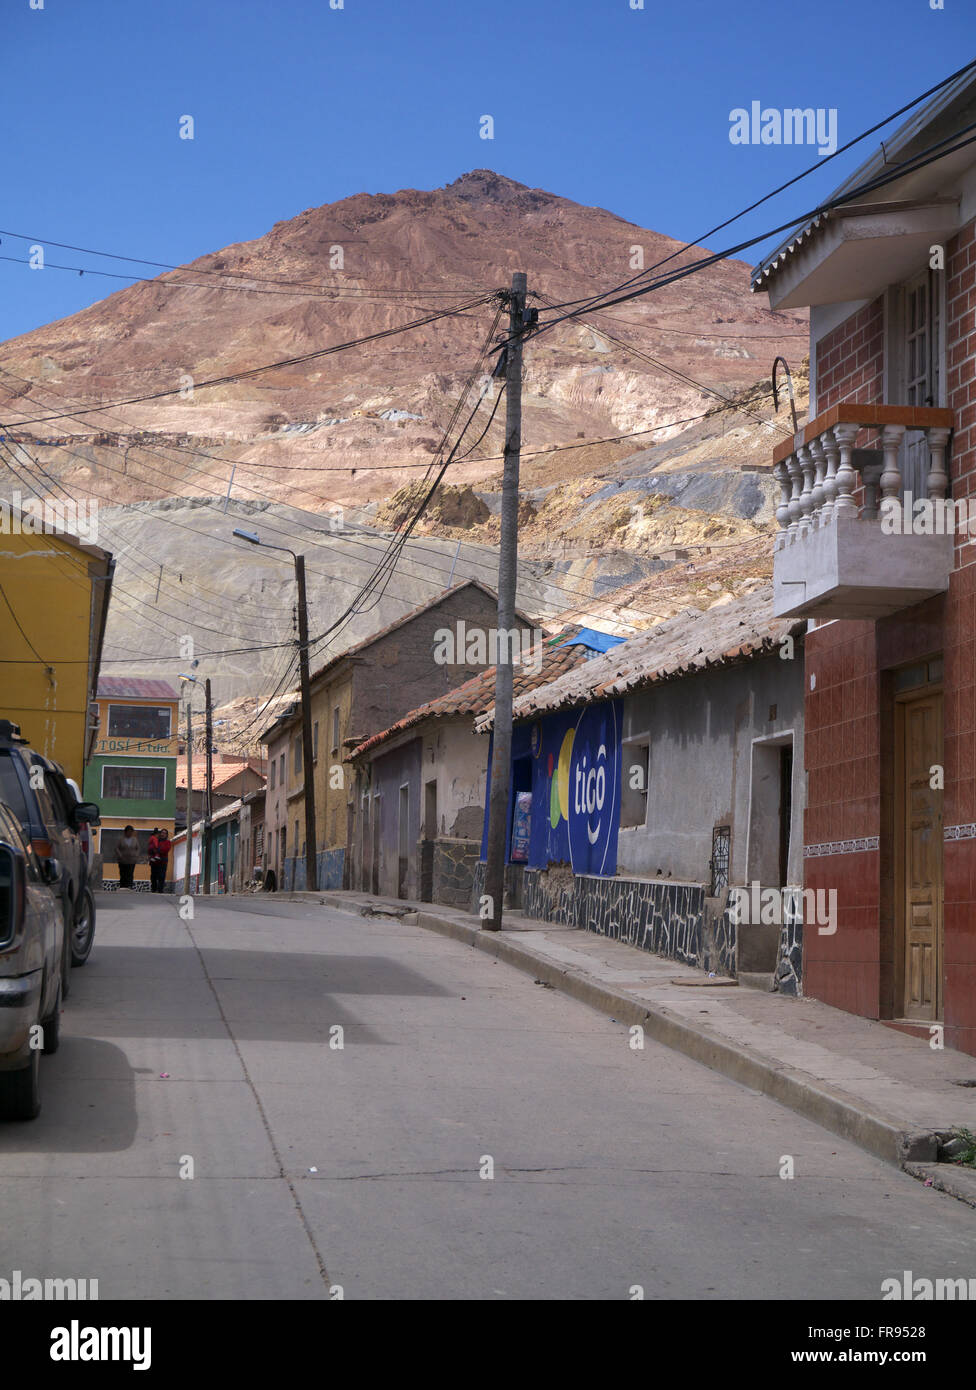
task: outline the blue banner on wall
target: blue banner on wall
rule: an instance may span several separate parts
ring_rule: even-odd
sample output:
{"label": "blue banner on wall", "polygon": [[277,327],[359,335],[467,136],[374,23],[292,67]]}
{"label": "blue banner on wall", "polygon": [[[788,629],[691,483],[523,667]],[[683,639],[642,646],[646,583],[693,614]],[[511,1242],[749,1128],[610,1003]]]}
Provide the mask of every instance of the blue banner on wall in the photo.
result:
{"label": "blue banner on wall", "polygon": [[575,874],[615,876],[620,813],[622,701],[616,700],[552,714],[530,724],[517,725],[513,731],[513,793],[509,816],[510,835],[516,794],[529,784],[532,794],[530,820],[528,868],[543,869],[554,863],[570,863]]}

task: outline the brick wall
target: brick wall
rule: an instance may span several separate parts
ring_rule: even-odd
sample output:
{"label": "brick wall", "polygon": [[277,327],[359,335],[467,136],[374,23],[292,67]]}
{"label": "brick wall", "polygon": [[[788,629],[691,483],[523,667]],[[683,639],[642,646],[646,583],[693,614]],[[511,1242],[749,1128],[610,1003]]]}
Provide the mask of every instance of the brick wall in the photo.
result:
{"label": "brick wall", "polygon": [[[835,622],[809,633],[806,643],[805,759],[809,777],[805,833],[805,887],[838,890],[839,925],[835,935],[804,934],[804,992],[868,1017],[897,1017],[894,875],[893,669],[925,657],[944,653],[944,821],[949,836],[944,843],[945,1044],[976,1056],[976,542],[962,533],[957,539],[956,563],[947,594],[876,623]],[[946,405],[955,412],[950,467],[953,498],[976,496],[976,224],[970,224],[946,247]],[[818,413],[842,401],[865,403],[883,400],[883,303],[880,297],[838,326],[818,344]]]}
{"label": "brick wall", "polygon": [[[947,353],[947,406],[955,412],[954,429],[951,445],[950,473],[953,498],[976,496],[976,224],[971,223],[947,246],[946,331]],[[976,542],[961,534],[956,541],[956,567],[976,563]]]}
{"label": "brick wall", "polygon": [[818,414],[841,402],[855,402],[861,404],[880,403],[883,399],[884,347],[884,321],[883,298],[879,297],[833,329],[817,344],[816,409]]}

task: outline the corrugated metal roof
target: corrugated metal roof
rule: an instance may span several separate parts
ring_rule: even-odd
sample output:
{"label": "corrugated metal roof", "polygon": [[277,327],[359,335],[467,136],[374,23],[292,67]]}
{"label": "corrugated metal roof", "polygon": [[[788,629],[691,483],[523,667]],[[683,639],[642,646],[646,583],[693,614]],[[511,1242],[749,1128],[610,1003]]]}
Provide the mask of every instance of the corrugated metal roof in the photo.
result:
{"label": "corrugated metal roof", "polygon": [[144,700],[179,700],[179,693],[164,680],[123,676],[112,676],[102,675],[99,680],[97,690],[97,698],[124,698]]}
{"label": "corrugated metal roof", "polygon": [[[752,272],[751,287],[754,292],[766,291],[773,277],[800,246],[824,226],[830,215],[829,206],[884,173],[886,166],[901,162],[912,142],[957,103],[963,108],[976,84],[976,70],[963,73],[916,110],[864,161],[824,201],[823,207],[784,239]],[[843,215],[845,208],[841,206],[835,210],[835,215]]]}
{"label": "corrugated metal roof", "polygon": [[[805,631],[806,619],[776,619],[773,615],[773,585],[764,585],[745,596],[717,604],[704,612],[689,610],[659,624],[547,684],[539,686],[515,699],[514,714],[517,720],[565,707],[615,697],[636,688],[686,676],[710,667],[728,664],[774,649],[784,637]],[[484,732],[492,725],[493,709],[476,719],[476,727]]]}
{"label": "corrugated metal roof", "polygon": [[626,640],[621,636],[607,633],[588,627],[582,627],[575,636],[564,639],[559,645],[584,645],[600,653],[604,653]]}
{"label": "corrugated metal roof", "polygon": [[[491,708],[494,699],[495,667],[491,667],[468,681],[439,697],[411,711],[389,728],[370,737],[352,751],[350,757],[355,759],[427,719],[466,715],[476,716]],[[513,685],[516,698],[537,686],[553,681],[586,661],[586,644],[572,645],[573,639],[569,639],[569,643],[559,646],[543,644],[541,662],[538,667],[533,665],[539,648],[533,648],[528,664],[513,667]]]}

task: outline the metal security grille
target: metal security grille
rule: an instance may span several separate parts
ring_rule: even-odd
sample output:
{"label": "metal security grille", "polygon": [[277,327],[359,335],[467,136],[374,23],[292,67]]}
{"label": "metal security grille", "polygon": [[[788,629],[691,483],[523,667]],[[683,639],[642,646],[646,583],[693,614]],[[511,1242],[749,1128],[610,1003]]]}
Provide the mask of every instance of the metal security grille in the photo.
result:
{"label": "metal security grille", "polygon": [[102,770],[102,785],[101,794],[104,799],[115,799],[153,801],[163,801],[165,797],[165,767],[141,767],[105,765]]}
{"label": "metal security grille", "polygon": [[709,865],[711,876],[710,896],[716,897],[728,889],[731,829],[729,826],[713,827],[712,856]]}

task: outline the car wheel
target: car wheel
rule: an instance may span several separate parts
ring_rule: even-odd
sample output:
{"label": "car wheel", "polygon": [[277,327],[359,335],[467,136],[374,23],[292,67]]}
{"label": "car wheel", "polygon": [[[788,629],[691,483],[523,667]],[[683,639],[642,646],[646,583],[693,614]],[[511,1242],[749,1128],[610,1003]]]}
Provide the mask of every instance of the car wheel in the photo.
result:
{"label": "car wheel", "polygon": [[77,900],[70,940],[71,962],[73,966],[83,965],[89,957],[92,947],[95,928],[95,908],[94,899],[90,888],[86,887]]}
{"label": "car wheel", "polygon": [[40,1049],[31,1049],[29,1061],[26,1066],[15,1071],[0,1072],[0,1118],[11,1120],[28,1120],[36,1118],[40,1111],[39,1068],[40,1060]]}
{"label": "car wheel", "polygon": [[58,1049],[60,1041],[60,1031],[62,988],[59,979],[55,1003],[51,1014],[41,1020],[43,1039],[43,1051],[45,1055],[54,1054]]}

